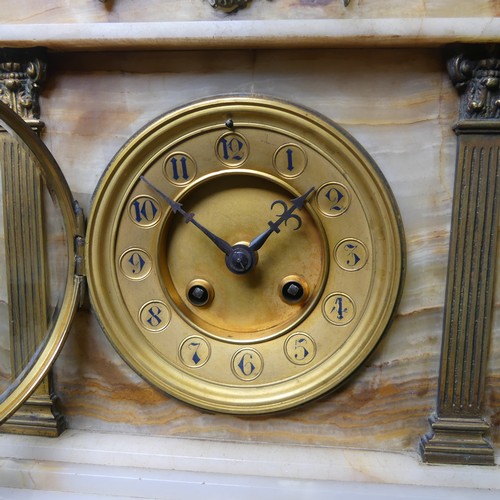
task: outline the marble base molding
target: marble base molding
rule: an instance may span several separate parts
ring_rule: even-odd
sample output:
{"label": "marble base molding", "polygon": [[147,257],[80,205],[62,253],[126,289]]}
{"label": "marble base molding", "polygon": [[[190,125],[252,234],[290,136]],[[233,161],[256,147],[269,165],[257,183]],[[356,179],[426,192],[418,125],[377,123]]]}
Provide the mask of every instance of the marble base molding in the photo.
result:
{"label": "marble base molding", "polygon": [[257,496],[279,500],[312,498],[316,499],[347,498],[357,499],[374,498],[408,499],[415,498],[431,500],[453,498],[457,500],[497,498],[500,490],[500,475],[497,467],[423,466],[415,454],[340,448],[282,445],[260,442],[234,442],[89,432],[69,430],[56,440],[48,440],[40,437],[0,435],[0,497],[3,488],[16,489],[25,496],[14,497],[9,490],[7,498],[26,498],[28,491],[38,498],[46,490],[65,498],[97,498],[106,497],[161,499],[202,497],[211,500],[223,498],[253,499]]}
{"label": "marble base molding", "polygon": [[436,415],[431,418],[432,433],[422,439],[421,448],[424,461],[436,463],[494,464],[493,446],[488,438],[489,424],[482,418],[482,405],[492,318],[497,241],[500,188],[500,53],[497,48],[491,47],[469,49],[464,53],[450,59],[448,68],[452,81],[460,93],[460,119],[455,128],[458,138],[458,148],[451,233],[437,409]]}

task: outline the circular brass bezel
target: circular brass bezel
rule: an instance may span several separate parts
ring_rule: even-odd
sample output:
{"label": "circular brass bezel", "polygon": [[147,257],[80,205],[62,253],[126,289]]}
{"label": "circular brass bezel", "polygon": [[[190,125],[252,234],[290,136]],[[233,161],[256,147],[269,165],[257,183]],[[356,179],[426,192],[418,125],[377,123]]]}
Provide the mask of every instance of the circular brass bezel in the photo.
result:
{"label": "circular brass bezel", "polygon": [[[91,299],[104,331],[121,356],[140,374],[158,388],[190,404],[213,411],[242,414],[259,414],[285,410],[306,403],[335,388],[351,375],[373,350],[390,322],[400,297],[404,272],[404,238],[399,213],[393,196],[383,176],[371,158],[348,133],[331,121],[307,109],[268,97],[234,95],[207,99],[191,104],[160,117],[145,127],[118,152],[103,176],[95,193],[93,207],[89,217],[87,242],[88,278]],[[329,354],[316,353],[312,363],[298,367],[297,374],[282,375],[273,372],[273,365],[264,358],[275,340],[264,341],[251,346],[236,346],[234,351],[254,349],[264,361],[264,371],[269,370],[275,381],[259,382],[260,378],[240,384],[233,382],[211,382],[211,360],[192,372],[182,369],[146,340],[128,320],[129,313],[120,298],[120,289],[114,269],[117,253],[114,242],[120,215],[124,211],[128,193],[153,161],[169,150],[179,150],[178,142],[192,131],[202,131],[220,127],[219,137],[224,133],[225,121],[232,119],[236,130],[249,125],[289,134],[293,139],[321,151],[332,165],[349,177],[355,188],[366,195],[360,201],[371,230],[373,265],[366,265],[362,272],[371,272],[373,276],[368,296],[378,296],[362,307],[357,307],[358,314],[350,324],[354,331]],[[299,177],[285,180],[299,193],[306,192],[311,180]],[[299,328],[309,334],[306,323],[314,313],[314,321],[330,323],[322,318],[322,302]],[[213,170],[218,171],[226,167],[214,161]],[[306,172],[313,172],[313,165],[309,162]],[[251,144],[249,149],[254,151],[258,144]],[[241,167],[230,166],[232,172]],[[249,163],[247,158],[243,165],[248,168]],[[217,355],[212,347],[212,357]],[[280,350],[284,357],[282,344]]]}
{"label": "circular brass bezel", "polygon": [[57,317],[51,324],[51,329],[48,333],[33,357],[33,361],[27,363],[27,367],[2,396],[0,403],[0,423],[4,422],[30,395],[40,383],[55,360],[66,338],[77,308],[79,289],[79,279],[75,274],[74,265],[75,261],[74,244],[78,231],[74,208],[74,201],[66,181],[59,167],[50,152],[41,140],[21,118],[4,104],[0,102],[0,124],[28,150],[38,165],[45,185],[52,198],[59,208],[64,226],[65,231],[64,235],[68,256],[66,279]]}

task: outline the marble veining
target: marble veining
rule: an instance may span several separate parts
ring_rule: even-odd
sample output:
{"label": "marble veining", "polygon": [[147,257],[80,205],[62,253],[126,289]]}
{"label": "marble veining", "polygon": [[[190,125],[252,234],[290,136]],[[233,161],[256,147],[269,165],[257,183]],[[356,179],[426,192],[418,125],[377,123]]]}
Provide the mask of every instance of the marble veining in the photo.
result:
{"label": "marble veining", "polygon": [[61,0],[20,0],[13,9],[12,3],[7,0],[1,0],[3,22],[14,23],[64,23],[103,22],[171,21],[235,19],[249,20],[280,19],[369,18],[430,17],[484,17],[500,15],[500,7],[496,1],[486,0],[434,0],[430,2],[419,0],[372,0],[368,1],[352,0],[346,8],[341,0],[272,0],[255,0],[246,8],[234,14],[229,14],[213,9],[207,0],[150,0],[146,2],[138,2],[134,0],[126,0],[101,2],[84,0],[73,0],[69,2]]}
{"label": "marble veining", "polygon": [[[42,94],[43,117],[47,125],[44,139],[59,162],[75,194],[87,212],[95,185],[110,159],[128,137],[159,113],[197,98],[227,92],[261,92],[285,98],[318,110],[347,129],[372,154],[390,185],[401,211],[407,242],[407,271],[404,291],[397,316],[374,353],[340,390],[304,407],[282,415],[249,418],[210,414],[182,404],[150,387],[124,363],[109,344],[90,309],[80,311],[54,371],[56,388],[70,428],[98,432],[115,432],[234,441],[265,442],[415,452],[420,436],[428,430],[427,418],[435,408],[442,327],[456,141],[452,128],[459,99],[449,83],[439,54],[428,50],[324,50],[287,52],[247,51],[207,52],[177,52],[76,55],[74,59],[52,54],[46,91]],[[497,423],[499,346],[492,341],[484,414]]]}

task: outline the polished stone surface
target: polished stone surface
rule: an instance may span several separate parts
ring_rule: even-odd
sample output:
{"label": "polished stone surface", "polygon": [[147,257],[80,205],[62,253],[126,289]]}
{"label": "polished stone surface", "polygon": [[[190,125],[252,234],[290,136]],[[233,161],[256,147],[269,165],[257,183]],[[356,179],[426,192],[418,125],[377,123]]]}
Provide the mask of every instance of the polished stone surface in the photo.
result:
{"label": "polished stone surface", "polygon": [[[150,387],[128,368],[108,343],[91,311],[80,311],[63,351],[54,368],[55,381],[70,427],[85,430],[257,442],[288,443],[414,452],[420,436],[428,431],[427,419],[435,408],[443,310],[456,143],[452,127],[457,111],[458,98],[444,70],[440,54],[430,50],[304,50],[300,51],[231,51],[187,52],[75,54],[71,59],[60,54],[49,57],[52,72],[41,100],[47,126],[44,139],[59,162],[75,195],[88,213],[91,195],[102,172],[116,151],[136,131],[159,114],[194,99],[227,92],[260,92],[288,99],[319,111],[346,128],[372,155],[388,181],[400,207],[407,240],[407,278],[398,316],[374,354],[340,391],[308,406],[284,415],[250,418],[208,414],[184,405]],[[498,395],[498,371],[491,371],[488,380],[485,416],[495,418]],[[498,366],[498,347],[493,342],[490,366]]]}
{"label": "polished stone surface", "polygon": [[149,0],[145,2],[134,0],[108,0],[104,2],[81,0],[21,0],[16,3],[14,9],[10,0],[0,0],[3,22],[21,24],[103,22],[118,23],[144,21],[148,22],[167,21],[238,19],[262,20],[267,19],[296,19],[355,18],[403,18],[407,17],[452,18],[460,16],[466,18],[500,16],[500,7],[497,2],[489,0],[434,0],[430,2],[419,0],[372,0],[368,1],[352,0],[346,8],[342,0],[254,0],[236,14],[228,14],[212,8],[207,0]]}
{"label": "polished stone surface", "polygon": [[379,18],[291,19],[264,19],[257,22],[239,17],[235,19],[199,20],[156,22],[142,21],[139,16],[136,22],[126,22],[122,23],[102,22],[26,24],[0,24],[0,38],[4,46],[19,48],[41,46],[51,50],[68,52],[75,51],[140,50],[250,49],[357,48],[386,47],[390,48],[443,47],[458,43],[498,43],[500,30],[500,17],[450,18],[431,17]]}
{"label": "polished stone surface", "polygon": [[210,440],[180,439],[67,431],[58,440],[19,436],[0,436],[0,498],[47,498],[45,492],[50,491],[54,498],[130,498],[185,499],[201,496],[208,499],[233,498],[249,500],[258,495],[263,498],[286,499],[327,499],[340,497],[352,499],[439,500],[452,497],[457,500],[498,498],[500,479],[497,467],[430,466],[421,464],[415,455],[290,445],[272,445],[261,443],[222,443]]}
{"label": "polished stone surface", "polygon": [[[498,37],[499,3],[488,1],[353,1],[347,10],[341,1],[253,1],[251,7],[231,17],[215,11],[200,0],[178,1],[38,1],[24,0],[3,10],[2,38],[18,46],[43,41],[59,50],[90,49],[96,52],[50,53],[48,79],[42,91],[42,117],[47,126],[43,138],[64,171],[73,192],[88,214],[93,190],[111,158],[129,137],[159,114],[201,97],[230,92],[257,92],[283,98],[316,109],[345,128],[373,156],[392,189],[401,211],[407,242],[407,279],[397,316],[374,353],[339,391],[305,407],[282,415],[249,418],[210,414],[187,406],[152,388],[130,369],[109,344],[89,306],[80,311],[54,369],[55,386],[71,431],[56,442],[0,435],[3,451],[0,484],[7,488],[56,489],[73,494],[94,494],[87,478],[102,478],[100,496],[120,488],[124,495],[139,492],[141,477],[147,478],[152,489],[204,480],[231,484],[254,492],[253,488],[277,492],[273,483],[249,483],[248,474],[279,478],[280,492],[288,491],[282,480],[300,479],[299,491],[319,493],[323,485],[310,485],[309,480],[365,483],[373,496],[401,498],[477,497],[465,488],[480,488],[484,498],[499,489],[497,468],[428,467],[421,464],[417,456],[419,438],[429,430],[428,420],[436,404],[456,148],[452,126],[458,115],[458,98],[448,79],[442,50],[434,48],[458,39],[489,41]],[[483,414],[492,425],[492,438],[498,449],[500,437],[500,278],[497,273],[493,330],[488,361]],[[98,52],[104,48],[201,48],[205,45],[239,50],[131,52]],[[234,476],[175,476],[174,470]],[[295,48],[291,50],[245,50],[263,45]],[[403,490],[376,490],[373,484],[402,486]],[[404,490],[406,484],[447,490]],[[348,484],[344,493],[354,499],[356,485]],[[307,36],[308,21],[321,20]],[[355,46],[359,49],[326,49],[330,46]],[[275,33],[269,26],[279,19]]]}

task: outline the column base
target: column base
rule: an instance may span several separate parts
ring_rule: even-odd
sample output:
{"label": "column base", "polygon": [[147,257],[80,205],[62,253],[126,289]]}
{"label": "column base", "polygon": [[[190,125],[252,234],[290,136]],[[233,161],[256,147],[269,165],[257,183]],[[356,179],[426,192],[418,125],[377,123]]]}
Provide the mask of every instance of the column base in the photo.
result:
{"label": "column base", "polygon": [[0,433],[50,437],[58,437],[66,428],[66,422],[63,416],[57,408],[58,397],[54,394],[37,394],[35,393],[17,410],[15,414],[6,421],[0,428]]}
{"label": "column base", "polygon": [[420,451],[423,461],[427,463],[444,464],[494,465],[494,449],[487,436],[491,426],[481,418],[473,417],[469,418],[463,417],[439,417],[435,415],[430,418],[431,432],[422,438],[420,444]]}

